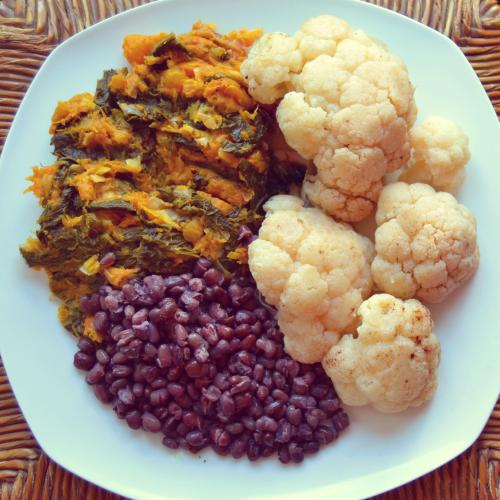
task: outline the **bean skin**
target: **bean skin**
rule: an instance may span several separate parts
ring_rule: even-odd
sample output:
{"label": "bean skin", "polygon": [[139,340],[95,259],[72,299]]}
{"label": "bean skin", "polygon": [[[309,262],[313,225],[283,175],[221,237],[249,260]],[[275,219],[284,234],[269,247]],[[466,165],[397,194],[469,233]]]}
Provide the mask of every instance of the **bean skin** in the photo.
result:
{"label": "bean skin", "polygon": [[146,412],[142,415],[142,426],[145,431],[150,432],[158,432],[161,428],[161,423],[156,416],[155,417],[152,413]]}
{"label": "bean skin", "polygon": [[79,369],[88,371],[94,366],[95,362],[95,358],[96,357],[81,351],[78,351],[74,356],[74,366]]}
{"label": "bean skin", "polygon": [[[95,294],[81,298],[81,311],[93,317],[94,327],[104,337],[100,344],[85,337],[81,338],[73,361],[76,368],[83,370],[98,400],[111,405],[116,414],[131,428],[153,433],[162,432],[164,447],[197,453],[208,445],[218,454],[252,461],[275,455],[283,463],[298,463],[338,437],[339,433],[349,425],[349,419],[321,365],[302,365],[289,357],[284,350],[283,337],[271,308],[263,307],[251,277],[247,274],[227,277],[207,259],[200,259],[192,265],[192,272],[167,276],[152,275],[132,280],[120,289],[105,285]],[[103,263],[113,259],[106,256]]]}

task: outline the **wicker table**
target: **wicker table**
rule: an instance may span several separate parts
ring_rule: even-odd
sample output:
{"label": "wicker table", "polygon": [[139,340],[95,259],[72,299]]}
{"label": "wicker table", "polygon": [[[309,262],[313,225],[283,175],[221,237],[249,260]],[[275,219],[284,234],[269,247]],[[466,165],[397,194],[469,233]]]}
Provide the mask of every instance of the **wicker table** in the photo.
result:
{"label": "wicker table", "polygon": [[[0,151],[5,140],[9,127],[19,103],[36,72],[53,48],[68,37],[101,19],[148,1],[143,0],[0,0]],[[18,407],[0,360],[0,480],[1,500],[12,499],[115,499],[119,498],[73,475],[54,463],[43,453],[30,431]],[[500,1],[494,0],[373,0],[378,4],[416,19],[442,32],[453,39],[462,49],[479,76],[496,109],[500,114]],[[377,498],[426,499],[500,499],[500,404],[499,400],[483,433],[474,445],[460,456],[431,474]]]}

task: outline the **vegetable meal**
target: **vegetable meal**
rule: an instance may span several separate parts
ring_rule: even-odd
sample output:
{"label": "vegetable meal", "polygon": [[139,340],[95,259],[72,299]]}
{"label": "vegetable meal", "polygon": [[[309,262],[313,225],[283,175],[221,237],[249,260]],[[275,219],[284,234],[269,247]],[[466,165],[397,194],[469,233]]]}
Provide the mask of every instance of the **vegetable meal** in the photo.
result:
{"label": "vegetable meal", "polygon": [[[86,373],[86,381],[101,402],[109,405],[132,429],[161,434],[164,446],[196,453],[209,446],[219,454],[252,460],[276,455],[282,463],[298,462],[336,439],[349,424],[347,406],[370,405],[382,412],[398,412],[427,403],[435,393],[441,352],[428,304],[440,302],[471,278],[479,264],[475,217],[455,196],[465,179],[465,167],[470,157],[467,137],[460,127],[445,117],[430,116],[418,124],[413,86],[405,63],[376,40],[337,17],[323,15],[307,20],[294,35],[243,29],[220,35],[212,24],[195,23],[188,34],[126,35],[122,49],[129,66],[104,71],[93,94],[86,91],[56,105],[50,127],[55,163],[33,169],[29,187],[42,206],[37,232],[20,247],[28,266],[46,271],[52,293],[60,300],[59,319],[79,341],[73,365]],[[374,216],[377,227],[373,241],[349,225]]]}

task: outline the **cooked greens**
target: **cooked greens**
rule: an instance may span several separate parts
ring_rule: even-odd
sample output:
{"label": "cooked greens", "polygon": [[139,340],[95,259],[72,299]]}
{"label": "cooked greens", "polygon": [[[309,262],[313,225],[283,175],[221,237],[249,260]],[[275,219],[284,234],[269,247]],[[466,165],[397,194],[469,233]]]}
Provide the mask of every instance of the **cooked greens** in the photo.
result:
{"label": "cooked greens", "polygon": [[[166,273],[181,269],[188,261],[201,255],[216,261],[229,272],[244,261],[245,249],[237,239],[241,227],[247,225],[256,229],[260,219],[259,206],[278,184],[287,184],[287,176],[274,166],[266,139],[270,117],[248,94],[238,68],[260,31],[241,31],[219,36],[210,25],[196,23],[189,34],[128,35],[124,42],[124,53],[132,67],[105,71],[93,94],[83,93],[59,103],[52,117],[52,143],[57,160],[53,165],[34,169],[30,190],[37,195],[43,208],[36,234],[21,247],[21,252],[29,266],[45,269],[49,276],[52,291],[65,302],[60,314],[62,322],[76,334],[83,332],[77,304],[79,297],[107,282],[118,286],[132,277],[147,273]],[[100,258],[112,251],[117,258],[111,267],[100,266]]]}

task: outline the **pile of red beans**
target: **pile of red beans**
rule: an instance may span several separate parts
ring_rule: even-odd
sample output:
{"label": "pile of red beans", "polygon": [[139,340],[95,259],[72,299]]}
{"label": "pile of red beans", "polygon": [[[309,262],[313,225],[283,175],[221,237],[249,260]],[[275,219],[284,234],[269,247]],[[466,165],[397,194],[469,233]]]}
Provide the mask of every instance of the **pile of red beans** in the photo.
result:
{"label": "pile of red beans", "polygon": [[206,259],[199,259],[194,265],[191,273],[163,277],[156,275],[130,281],[120,289],[103,286],[98,293],[82,298],[81,307],[84,314],[93,316],[94,327],[105,339],[98,346],[88,338],[81,338],[74,359],[75,366],[88,372],[86,378],[100,401],[111,404],[114,410],[131,428],[163,433],[163,444],[171,449],[183,448],[195,453],[210,445],[220,455],[247,456],[251,461],[277,453],[281,463],[301,462],[305,455],[317,452],[321,446],[335,440],[341,431],[349,425],[348,416],[341,408],[333,386],[320,365],[304,365],[293,360],[284,351],[282,334],[278,328],[272,310],[261,304],[254,282],[249,274],[240,274],[228,279]]}

